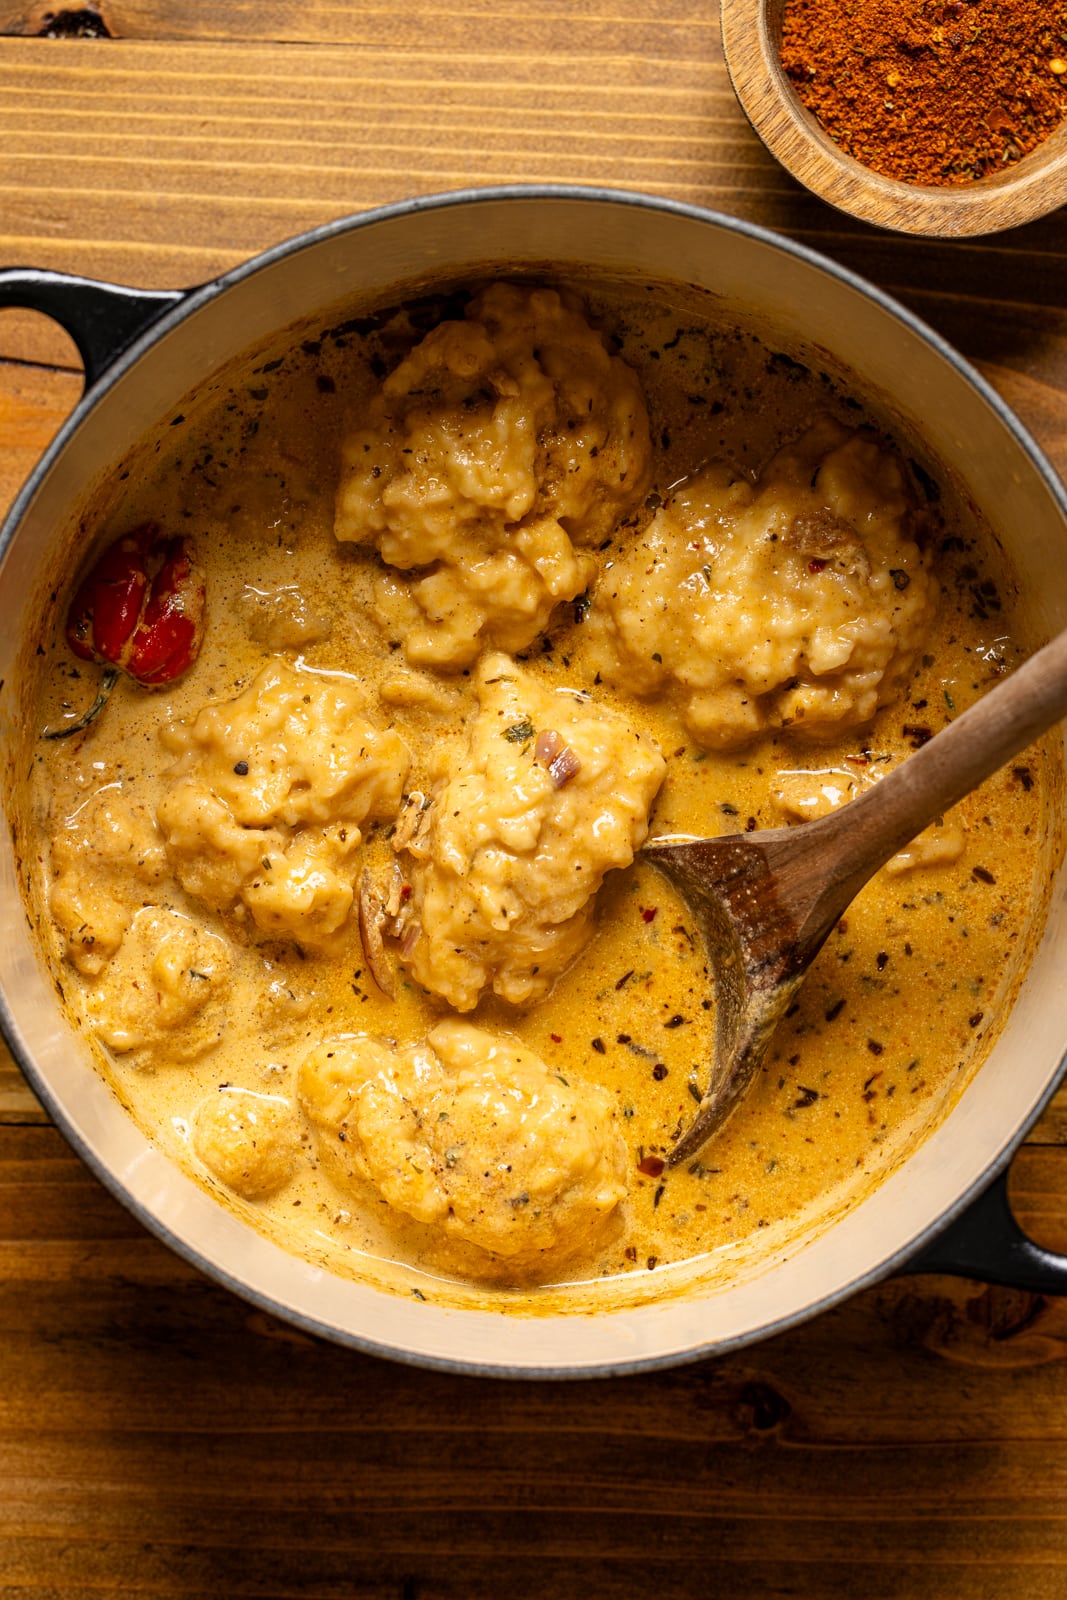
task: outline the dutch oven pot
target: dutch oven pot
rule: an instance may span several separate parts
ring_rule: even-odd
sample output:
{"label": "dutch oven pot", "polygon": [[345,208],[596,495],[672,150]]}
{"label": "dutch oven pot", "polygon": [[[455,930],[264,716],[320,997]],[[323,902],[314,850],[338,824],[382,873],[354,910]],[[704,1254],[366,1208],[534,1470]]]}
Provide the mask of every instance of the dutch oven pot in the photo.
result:
{"label": "dutch oven pot", "polygon": [[[85,360],[87,392],[19,497],[0,537],[0,703],[10,799],[25,707],[18,681],[50,592],[80,558],[68,533],[90,496],[213,372],[291,325],[345,303],[384,307],[417,289],[512,270],[696,285],[718,312],[756,318],[783,343],[824,349],[853,374],[856,393],[882,398],[963,486],[1008,551],[1035,644],[1067,626],[1067,495],[1031,439],[982,379],[917,319],[856,277],[801,247],[730,218],[637,195],[563,187],[453,194],[370,212],[301,237],[190,293],[151,293],[18,268],[0,274],[0,302],[49,312],[71,332]],[[1067,1260],[1040,1249],[1021,1233],[1006,1202],[1006,1170],[1013,1152],[1056,1087],[1067,1047],[1067,905],[1061,881],[1053,884],[1045,929],[1017,998],[990,1055],[939,1126],[857,1206],[754,1273],[726,1287],[693,1276],[658,1300],[591,1313],[506,1316],[492,1309],[449,1308],[334,1277],[257,1235],[186,1176],[142,1135],[94,1068],[86,1042],[72,1030],[31,934],[8,828],[0,861],[0,1006],[9,1046],[51,1116],[100,1179],[158,1236],[208,1274],[281,1318],[349,1345],[426,1365],[501,1375],[582,1376],[661,1366],[736,1347],[787,1327],[894,1271],[951,1271],[1048,1292],[1067,1292]]]}

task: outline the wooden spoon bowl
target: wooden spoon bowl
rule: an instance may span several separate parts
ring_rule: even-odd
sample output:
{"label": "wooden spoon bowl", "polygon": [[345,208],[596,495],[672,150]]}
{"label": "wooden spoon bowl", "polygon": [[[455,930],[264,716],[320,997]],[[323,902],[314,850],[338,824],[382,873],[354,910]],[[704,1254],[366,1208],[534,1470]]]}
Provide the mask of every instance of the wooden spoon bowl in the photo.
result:
{"label": "wooden spoon bowl", "polygon": [[757,134],[783,166],[812,192],[844,212],[887,229],[927,236],[973,236],[1001,231],[1041,217],[1067,202],[1067,122],[1026,156],[1001,172],[958,186],[929,186],[906,183],[875,172],[841,150],[799,99],[781,65],[779,55],[785,0],[721,0],[722,38],[727,67],[738,98]]}
{"label": "wooden spoon bowl", "polygon": [[774,1031],[832,927],[861,888],[889,857],[1067,712],[1067,634],[1066,630],[871,788],[833,813],[798,826],[711,838],[657,838],[646,844],[641,852],[681,890],[700,924],[710,957],[716,1004],[716,1040],[708,1082],[693,1124],[682,1134],[667,1161],[672,1166],[693,1156],[739,1104],[755,1080]]}

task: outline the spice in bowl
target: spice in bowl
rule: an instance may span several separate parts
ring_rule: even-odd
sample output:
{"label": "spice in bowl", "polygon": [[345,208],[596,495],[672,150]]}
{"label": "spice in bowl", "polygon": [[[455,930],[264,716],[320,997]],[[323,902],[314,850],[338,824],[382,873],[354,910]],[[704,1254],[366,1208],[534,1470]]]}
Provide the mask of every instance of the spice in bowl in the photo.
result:
{"label": "spice in bowl", "polygon": [[1067,4],[1045,0],[785,0],[780,61],[802,103],[845,152],[886,177],[921,185],[960,185],[1001,172],[1048,139],[1067,115]]}

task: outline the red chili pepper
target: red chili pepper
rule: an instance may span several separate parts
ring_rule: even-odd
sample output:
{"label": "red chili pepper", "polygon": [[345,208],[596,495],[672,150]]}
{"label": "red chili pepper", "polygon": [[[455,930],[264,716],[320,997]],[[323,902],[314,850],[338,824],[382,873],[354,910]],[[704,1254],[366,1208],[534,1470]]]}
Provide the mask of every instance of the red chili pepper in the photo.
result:
{"label": "red chili pepper", "polygon": [[77,589],[67,617],[66,640],[74,655],[106,667],[97,698],[85,714],[59,728],[43,730],[42,737],[51,740],[66,738],[85,729],[100,714],[120,671],[149,688],[173,683],[196,659],[201,645],[206,593],[204,577],[186,540],[163,535],[158,524],[149,521],[114,542],[103,553]]}
{"label": "red chili pepper", "polygon": [[67,616],[67,642],[76,656],[116,667],[145,686],[160,686],[174,681],[196,660],[202,639],[205,592],[204,578],[185,539],[163,536],[157,523],[145,523],[109,546],[80,585]]}

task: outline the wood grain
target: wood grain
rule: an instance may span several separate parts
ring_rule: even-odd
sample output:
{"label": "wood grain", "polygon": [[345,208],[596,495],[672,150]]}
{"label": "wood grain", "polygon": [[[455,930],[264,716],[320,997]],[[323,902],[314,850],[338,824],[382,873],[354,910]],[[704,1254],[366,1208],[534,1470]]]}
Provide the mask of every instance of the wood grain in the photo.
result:
{"label": "wood grain", "polygon": [[144,1234],[98,1187],[50,1129],[0,1130],[0,1337],[9,1381],[0,1395],[0,1531],[5,1593],[254,1596],[598,1596],[739,1594],[830,1596],[855,1583],[871,1596],[977,1595],[1052,1598],[1067,1566],[1067,1417],[1061,1399],[1067,1306],[1004,1290],[908,1279],[878,1289],[752,1352],[656,1376],[577,1385],[486,1383],[400,1368],[324,1345],[283,1328],[205,1282]]}
{"label": "wood grain", "polygon": [[[633,1600],[634,1595],[824,1598],[855,1591],[876,1600],[1059,1600],[1067,1590],[1067,1303],[940,1278],[898,1278],[746,1353],[609,1383],[525,1384],[465,1379],[385,1363],[295,1334],[212,1285],[141,1230],[68,1150],[6,1060],[0,1063],[0,1600],[284,1597],[389,1600]],[[975,362],[1067,472],[1067,219],[1060,213],[993,239],[961,244],[893,237],[843,218],[797,187],[755,139],[728,86],[714,15],[675,0],[549,1],[477,0],[416,5],[105,0],[73,23],[56,23],[57,6],[0,2],[0,258],[158,287],[194,284],[295,232],[349,210],[470,183],[576,181],[631,187],[709,205],[787,232],[896,293]],[[77,358],[67,337],[42,319],[5,311],[0,314],[0,502],[6,504],[81,392]],[[1067,1098],[1059,1095],[1012,1168],[1012,1195],[1021,1220],[1047,1245],[1067,1248]],[[40,38],[79,25],[110,37]]]}
{"label": "wood grain", "polygon": [[[580,51],[609,55],[638,47],[674,58],[693,53],[700,41],[718,40],[718,21],[712,9],[702,11],[671,4],[655,6],[620,0],[575,8],[570,0],[544,0],[535,10],[517,0],[465,0],[461,5],[416,3],[401,9],[385,2],[348,4],[258,0],[224,0],[211,4],[191,4],[184,0],[99,0],[90,7],[70,7],[83,26],[112,39],[250,41],[323,45],[355,44],[470,52],[509,54],[532,47],[541,48],[551,35]],[[47,0],[26,4],[3,0],[0,4],[0,34],[41,35],[65,31],[56,16],[63,9]]]}

